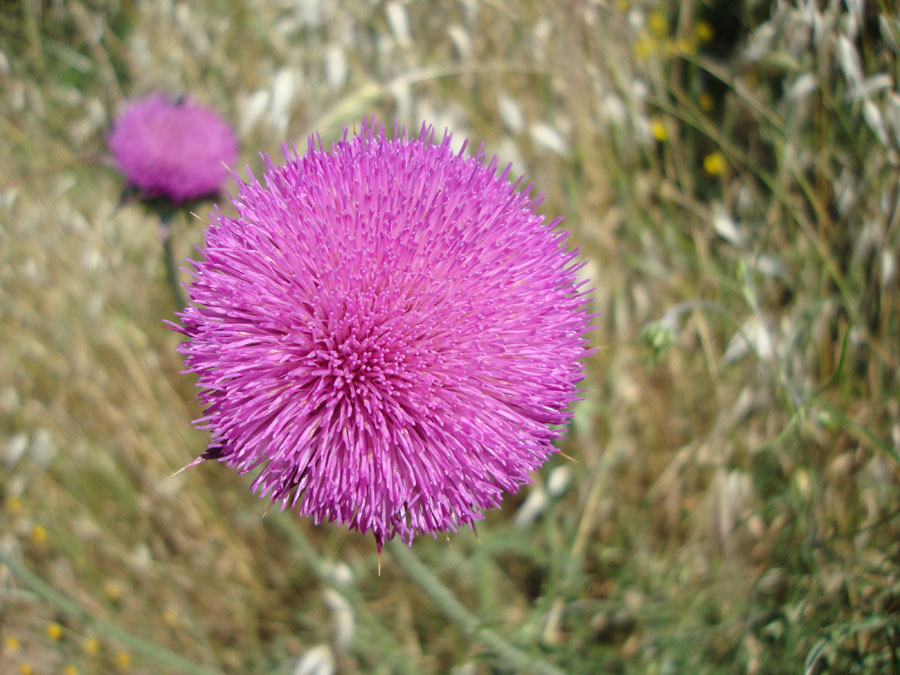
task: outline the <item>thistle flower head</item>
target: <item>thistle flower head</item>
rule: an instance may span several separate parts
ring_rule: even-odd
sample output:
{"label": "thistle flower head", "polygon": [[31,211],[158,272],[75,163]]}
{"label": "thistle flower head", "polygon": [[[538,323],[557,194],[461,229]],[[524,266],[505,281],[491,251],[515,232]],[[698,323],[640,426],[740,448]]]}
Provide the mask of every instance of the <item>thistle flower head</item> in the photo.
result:
{"label": "thistle flower head", "polygon": [[554,450],[552,443],[570,417],[566,407],[577,397],[589,320],[574,253],[566,249],[566,237],[533,210],[540,201],[508,182],[509,167],[498,176],[497,161],[453,152],[448,134],[439,142],[425,125],[416,138],[396,131],[392,140],[373,117],[357,136],[347,134],[328,151],[311,139],[305,156],[285,152],[286,163],[276,166],[267,157],[264,183],[252,178],[238,184],[237,219],[212,213],[201,261],[195,263],[189,305],[180,315],[186,368],[198,375],[206,410],[198,425],[212,432],[210,448],[196,460],[217,459],[243,472],[260,469],[251,488],[284,508],[374,534],[378,545],[398,535],[408,544],[416,534],[457,528],[482,517],[482,509],[499,506],[504,491],[515,492]]}
{"label": "thistle flower head", "polygon": [[231,127],[212,110],[184,99],[172,102],[165,94],[157,93],[129,103],[119,115],[108,138],[108,143],[117,165],[130,184],[138,188],[148,197],[160,197],[179,202],[207,195],[216,191],[229,173],[227,166],[236,161],[238,146],[237,139]]}

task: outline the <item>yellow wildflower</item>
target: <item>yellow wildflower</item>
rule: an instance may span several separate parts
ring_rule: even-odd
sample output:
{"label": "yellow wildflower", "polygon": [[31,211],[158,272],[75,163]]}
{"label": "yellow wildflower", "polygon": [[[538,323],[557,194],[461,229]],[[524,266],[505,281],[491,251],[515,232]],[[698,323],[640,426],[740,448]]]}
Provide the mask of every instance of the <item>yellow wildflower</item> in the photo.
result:
{"label": "yellow wildflower", "polygon": [[7,636],[4,641],[4,652],[7,654],[14,654],[19,648],[19,642],[17,638],[13,636]]}
{"label": "yellow wildflower", "polygon": [[645,34],[638,38],[634,45],[634,54],[639,58],[644,58],[660,51],[660,42]]}
{"label": "yellow wildflower", "polygon": [[695,29],[695,33],[698,40],[705,43],[711,40],[714,34],[712,25],[704,20],[697,23]]}
{"label": "yellow wildflower", "polygon": [[706,156],[703,161],[704,170],[711,175],[718,175],[724,172],[726,165],[726,161],[721,152],[716,151]]}
{"label": "yellow wildflower", "polygon": [[699,104],[702,109],[706,111],[711,111],[715,106],[715,101],[712,95],[708,93],[704,92],[699,97]]}
{"label": "yellow wildflower", "polygon": [[85,653],[90,656],[95,656],[99,653],[101,644],[98,638],[92,636],[85,638],[82,642],[82,648]]}
{"label": "yellow wildflower", "polygon": [[76,666],[70,664],[65,666],[62,671],[62,675],[79,675],[79,672]]}
{"label": "yellow wildflower", "polygon": [[61,638],[63,630],[61,625],[55,622],[50,622],[45,627],[45,632],[50,640],[57,641]]}
{"label": "yellow wildflower", "polygon": [[41,546],[46,543],[47,537],[47,531],[43,526],[39,525],[33,525],[31,532],[31,539],[33,543],[37,546]]}
{"label": "yellow wildflower", "polygon": [[651,121],[651,132],[654,139],[659,142],[665,142],[668,138],[667,130],[661,118],[659,117],[654,117]]}
{"label": "yellow wildflower", "polygon": [[122,671],[126,670],[130,667],[132,660],[131,654],[125,651],[121,651],[115,654],[115,662],[118,669]]}
{"label": "yellow wildflower", "polygon": [[119,598],[121,594],[121,587],[116,581],[108,581],[104,584],[103,589],[104,593],[110,602],[116,602]]}
{"label": "yellow wildflower", "polygon": [[696,51],[694,43],[690,40],[685,38],[680,38],[675,43],[675,49],[676,53],[687,55],[693,54]]}
{"label": "yellow wildflower", "polygon": [[659,10],[655,10],[650,13],[648,23],[652,33],[659,37],[664,37],[668,32],[668,22],[667,18],[663,12]]}
{"label": "yellow wildflower", "polygon": [[26,663],[22,663],[19,667],[19,671],[20,675],[32,675],[33,670],[30,664]]}

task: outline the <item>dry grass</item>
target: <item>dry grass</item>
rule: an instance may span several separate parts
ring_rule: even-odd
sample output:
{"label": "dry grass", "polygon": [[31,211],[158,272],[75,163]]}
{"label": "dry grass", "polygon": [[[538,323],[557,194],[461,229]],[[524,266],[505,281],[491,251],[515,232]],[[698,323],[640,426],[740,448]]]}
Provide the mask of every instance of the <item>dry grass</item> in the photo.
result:
{"label": "dry grass", "polygon": [[[317,129],[326,142],[369,111],[417,128],[423,118],[513,160],[547,195],[543,212],[562,216],[589,262],[599,319],[585,400],[562,447],[578,464],[555,460],[479,527],[480,543],[464,532],[448,544],[420,539],[414,549],[485,623],[569,672],[875,672],[896,670],[900,599],[898,457],[900,453],[900,295],[898,291],[900,107],[896,2],[830,3],[822,11],[787,2],[567,2],[555,4],[468,1],[455,5],[391,2],[20,2],[0,5],[0,277],[2,284],[0,375],[0,549],[80,605],[86,615],[68,613],[0,566],[0,671],[45,673],[190,672],[160,656],[162,648],[206,669],[231,673],[291,673],[318,660],[342,673],[503,672],[505,666],[443,618],[388,560],[379,579],[371,540],[264,510],[242,479],[214,464],[169,477],[205,447],[205,436],[189,426],[199,412],[174,348],[178,338],[160,325],[172,313],[154,217],[137,203],[117,209],[121,181],[104,159],[104,133],[125,97],[159,88],[190,93],[228,116],[242,134],[242,161],[259,169],[258,149],[271,153]],[[200,238],[201,221],[185,215],[174,226],[180,254]],[[153,644],[130,641],[102,621]]]}

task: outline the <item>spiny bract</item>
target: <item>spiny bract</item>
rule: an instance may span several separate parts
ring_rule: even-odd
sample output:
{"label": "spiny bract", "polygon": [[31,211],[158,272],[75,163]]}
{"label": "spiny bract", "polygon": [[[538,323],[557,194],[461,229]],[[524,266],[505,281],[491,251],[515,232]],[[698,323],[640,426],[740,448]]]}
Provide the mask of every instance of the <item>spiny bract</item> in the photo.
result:
{"label": "spiny bract", "polygon": [[451,529],[482,517],[482,509],[499,506],[503,491],[515,492],[554,450],[551,440],[560,436],[582,375],[589,319],[574,252],[567,250],[566,235],[533,211],[539,201],[508,182],[509,167],[498,176],[496,157],[486,164],[481,149],[475,158],[453,152],[449,133],[436,144],[433,129],[424,126],[416,138],[396,131],[392,140],[373,117],[356,136],[347,134],[327,151],[311,137],[305,157],[286,150],[283,166],[265,158],[265,182],[238,180],[237,219],[212,213],[201,262],[195,262],[189,305],[180,315],[187,369],[198,375],[206,412],[197,424],[213,433],[209,449],[194,462],[217,458],[243,473],[261,468],[252,486],[257,493],[318,521],[335,521],[374,535],[379,547],[397,534],[408,544],[416,534]]}

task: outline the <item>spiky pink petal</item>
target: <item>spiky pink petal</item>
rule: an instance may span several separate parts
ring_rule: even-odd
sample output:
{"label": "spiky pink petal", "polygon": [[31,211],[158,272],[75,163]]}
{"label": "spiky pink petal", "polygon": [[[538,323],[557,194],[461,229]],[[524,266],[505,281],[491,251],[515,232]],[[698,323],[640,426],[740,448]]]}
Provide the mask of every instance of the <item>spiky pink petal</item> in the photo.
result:
{"label": "spiky pink petal", "polygon": [[567,407],[577,397],[589,319],[577,278],[578,261],[566,245],[566,235],[533,211],[540,200],[508,183],[509,167],[498,176],[497,161],[453,152],[448,134],[439,142],[425,125],[416,138],[396,133],[391,140],[374,118],[327,150],[311,138],[305,156],[286,153],[285,163],[277,166],[266,157],[265,181],[238,181],[237,219],[212,213],[201,260],[195,263],[189,305],[180,315],[182,332],[190,338],[180,346],[188,370],[197,374],[206,411],[197,424],[213,433],[208,456],[245,472],[259,468],[252,490],[318,521],[334,521],[374,535],[378,545],[398,535],[407,543],[417,534],[457,528],[482,517],[482,510],[500,505],[503,492],[515,492],[555,449],[552,444],[570,417]]}

